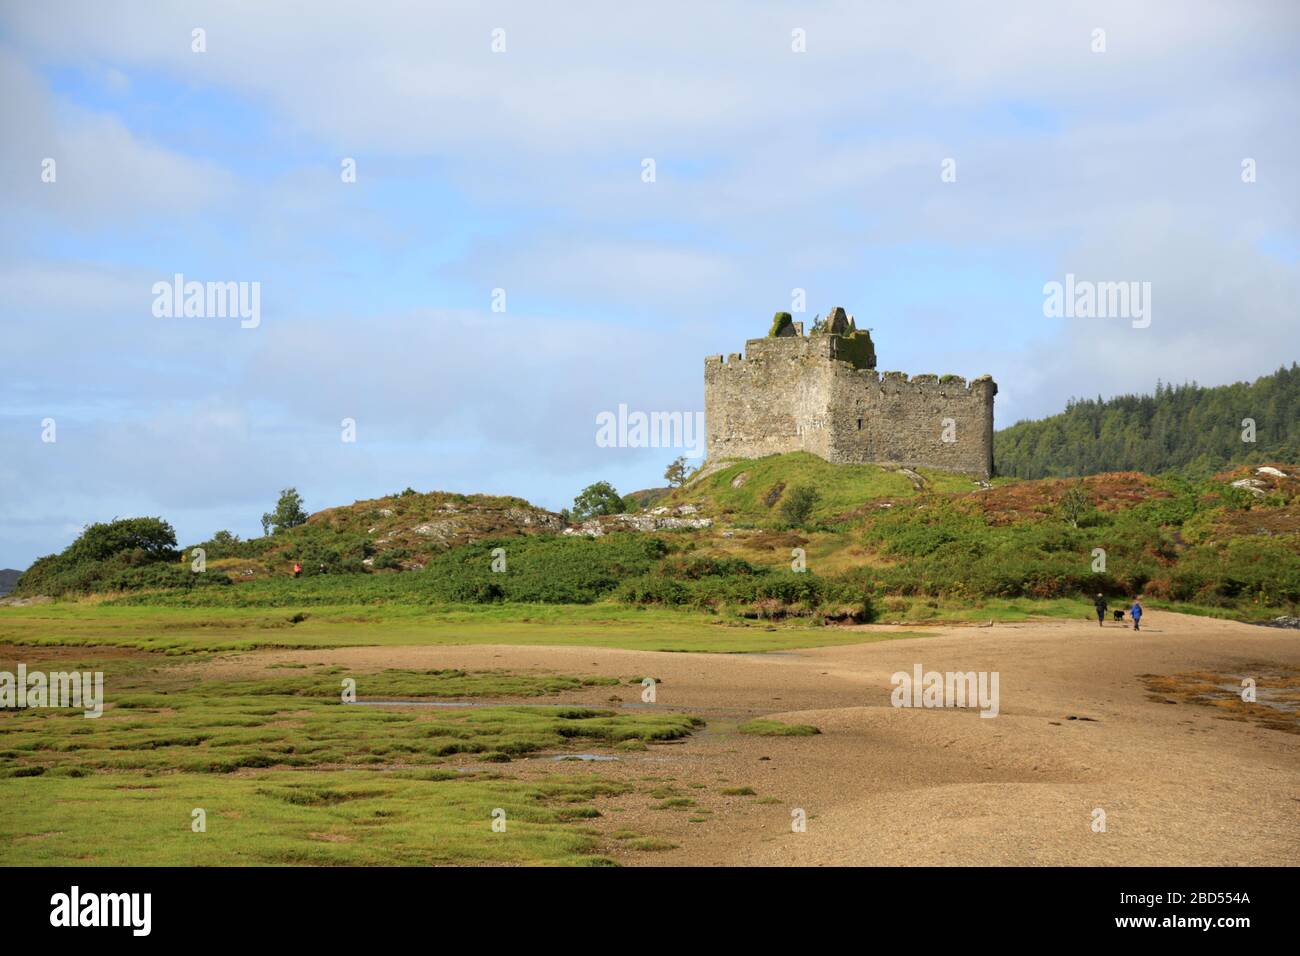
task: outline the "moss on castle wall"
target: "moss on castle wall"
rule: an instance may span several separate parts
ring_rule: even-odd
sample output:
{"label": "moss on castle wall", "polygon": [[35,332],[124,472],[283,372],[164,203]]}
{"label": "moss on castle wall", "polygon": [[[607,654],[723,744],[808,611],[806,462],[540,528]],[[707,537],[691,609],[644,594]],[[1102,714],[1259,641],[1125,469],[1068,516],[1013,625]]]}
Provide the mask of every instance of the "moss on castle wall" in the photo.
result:
{"label": "moss on castle wall", "polygon": [[784,331],[793,324],[792,315],[788,312],[776,312],[774,316],[771,327],[768,333],[769,337],[777,337],[787,333]]}
{"label": "moss on castle wall", "polygon": [[837,357],[842,360],[850,362],[855,368],[864,369],[874,369],[876,365],[876,353],[869,331],[859,330],[840,337]]}

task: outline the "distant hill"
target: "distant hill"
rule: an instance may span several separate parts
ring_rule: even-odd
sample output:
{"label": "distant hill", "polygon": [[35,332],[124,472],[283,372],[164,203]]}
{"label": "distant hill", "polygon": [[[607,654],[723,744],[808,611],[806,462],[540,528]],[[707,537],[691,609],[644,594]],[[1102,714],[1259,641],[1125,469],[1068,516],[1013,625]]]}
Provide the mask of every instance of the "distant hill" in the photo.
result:
{"label": "distant hill", "polygon": [[[1300,462],[1300,368],[1294,363],[1254,382],[1204,388],[1194,383],[1172,386],[1157,383],[1155,395],[1125,395],[1107,399],[1072,399],[1064,412],[1038,421],[1021,422],[994,434],[995,469],[999,475],[1030,479],[1089,475],[1107,472],[1136,471],[1154,474],[1176,471],[1201,479],[1232,466],[1277,461]],[[1243,441],[1243,419],[1254,420],[1254,442]]]}
{"label": "distant hill", "polygon": [[18,579],[23,572],[15,569],[0,569],[0,596],[4,596],[12,591]]}

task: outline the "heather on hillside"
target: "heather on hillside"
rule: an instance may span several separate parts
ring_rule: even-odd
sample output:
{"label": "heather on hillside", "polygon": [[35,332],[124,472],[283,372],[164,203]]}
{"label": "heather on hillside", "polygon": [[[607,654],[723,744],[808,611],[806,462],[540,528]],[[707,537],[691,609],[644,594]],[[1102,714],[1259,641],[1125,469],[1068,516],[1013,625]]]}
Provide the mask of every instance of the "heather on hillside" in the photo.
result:
{"label": "heather on hillside", "polygon": [[[1243,468],[1201,482],[1127,472],[1067,480],[1001,481],[986,489],[946,476],[910,478],[869,465],[848,470],[792,454],[743,463],[696,482],[663,500],[716,516],[712,525],[659,532],[611,531],[594,537],[533,527],[530,532],[429,540],[404,526],[426,527],[431,517],[428,500],[399,518],[387,499],[332,510],[282,534],[245,542],[222,532],[203,544],[210,558],[206,573],[195,573],[188,555],[168,546],[151,558],[141,549],[98,551],[81,542],[68,550],[84,558],[70,565],[65,555],[41,561],[19,582],[22,594],[118,591],[117,603],[241,607],[575,605],[611,602],[627,606],[693,609],[730,618],[870,620],[906,601],[932,601],[960,609],[1003,600],[1059,601],[1102,592],[1120,600],[1136,596],[1252,617],[1300,606],[1300,479],[1293,468]],[[824,488],[802,525],[793,526],[782,502],[798,487]],[[510,502],[506,509],[534,516],[525,502]],[[376,539],[399,537],[410,545],[397,548]],[[450,523],[449,502],[442,499],[436,510]],[[464,520],[478,522],[484,513],[470,508]],[[291,576],[291,562],[302,563],[302,577]],[[824,464],[832,480],[818,484]]]}

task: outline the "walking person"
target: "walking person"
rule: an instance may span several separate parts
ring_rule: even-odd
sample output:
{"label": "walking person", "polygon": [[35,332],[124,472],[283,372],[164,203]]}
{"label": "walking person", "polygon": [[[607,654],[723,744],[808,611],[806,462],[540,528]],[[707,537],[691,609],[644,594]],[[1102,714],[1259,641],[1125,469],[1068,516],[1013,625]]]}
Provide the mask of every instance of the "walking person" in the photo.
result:
{"label": "walking person", "polygon": [[1096,596],[1094,603],[1099,626],[1103,626],[1104,617],[1108,607],[1108,603],[1103,594],[1099,592]]}
{"label": "walking person", "polygon": [[1143,609],[1140,603],[1140,598],[1135,598],[1130,610],[1130,615],[1133,621],[1135,631],[1139,631],[1141,618],[1143,614]]}

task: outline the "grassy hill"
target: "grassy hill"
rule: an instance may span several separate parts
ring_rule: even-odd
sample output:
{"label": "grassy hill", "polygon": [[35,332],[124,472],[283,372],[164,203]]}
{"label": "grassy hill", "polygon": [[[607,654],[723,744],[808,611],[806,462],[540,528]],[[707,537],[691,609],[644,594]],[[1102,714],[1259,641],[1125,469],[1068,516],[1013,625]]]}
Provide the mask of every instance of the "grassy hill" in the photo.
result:
{"label": "grassy hill", "polygon": [[419,570],[443,552],[485,540],[503,540],[518,536],[560,532],[566,525],[560,515],[535,507],[522,498],[443,492],[422,493],[410,491],[323,510],[311,515],[306,523],[263,538],[241,541],[219,537],[196,545],[205,549],[210,568],[246,580],[284,572],[297,561],[307,577],[323,573],[360,573],[370,570]]}
{"label": "grassy hill", "polygon": [[870,502],[905,500],[924,492],[957,493],[979,487],[979,483],[966,476],[922,469],[912,474],[921,476],[919,482],[902,471],[874,465],[832,464],[810,453],[800,452],[732,463],[691,482],[656,502],[661,506],[693,504],[731,524],[772,523],[778,520],[774,507],[788,490],[801,486],[816,488],[819,496],[812,513],[814,522],[829,522]]}
{"label": "grassy hill", "polygon": [[[410,492],[318,512],[301,526],[249,542],[218,536],[209,542],[206,572],[191,570],[192,545],[151,562],[131,551],[67,567],[78,546],[33,567],[59,566],[59,574],[28,573],[18,591],[37,595],[53,581],[70,594],[109,591],[113,603],[144,605],[315,608],[402,606],[469,608],[608,604],[618,615],[635,608],[687,609],[718,620],[920,620],[942,616],[985,617],[1029,610],[1075,613],[1098,590],[1124,601],[1139,593],[1156,602],[1254,620],[1295,611],[1300,602],[1300,470],[1293,466],[1241,467],[1201,481],[1124,472],[1069,479],[974,481],[962,475],[827,463],[809,454],[793,454],[721,465],[652,502],[654,509],[705,517],[699,525],[652,532],[629,530],[611,520],[578,533],[560,517],[514,498]],[[813,488],[819,494],[809,516],[792,524],[782,504],[800,488]],[[294,560],[305,566],[302,579],[289,574]]]}

